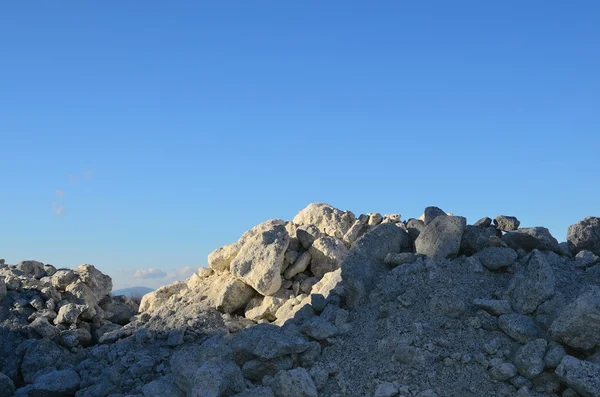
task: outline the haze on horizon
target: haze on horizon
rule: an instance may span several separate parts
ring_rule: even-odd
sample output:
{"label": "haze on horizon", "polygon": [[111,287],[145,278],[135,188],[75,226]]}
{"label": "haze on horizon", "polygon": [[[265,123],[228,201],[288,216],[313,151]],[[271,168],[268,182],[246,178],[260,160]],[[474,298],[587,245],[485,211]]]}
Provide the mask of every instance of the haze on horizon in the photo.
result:
{"label": "haze on horizon", "polygon": [[455,2],[406,3],[385,1],[374,4],[341,2],[249,3],[80,2],[7,3],[0,6],[0,183],[0,257],[11,263],[30,258],[66,268],[89,262],[113,278],[115,289],[141,285],[153,288],[190,275],[213,249],[236,240],[247,229],[269,218],[290,219],[310,202],[324,202],[356,213],[401,213],[403,219],[420,216],[425,206],[434,205],[474,222],[483,216],[516,215],[523,226],[547,226],[559,241],[564,241],[567,227],[589,215],[600,216],[598,157],[600,146],[600,51],[599,2],[585,1],[574,5],[559,1]]}

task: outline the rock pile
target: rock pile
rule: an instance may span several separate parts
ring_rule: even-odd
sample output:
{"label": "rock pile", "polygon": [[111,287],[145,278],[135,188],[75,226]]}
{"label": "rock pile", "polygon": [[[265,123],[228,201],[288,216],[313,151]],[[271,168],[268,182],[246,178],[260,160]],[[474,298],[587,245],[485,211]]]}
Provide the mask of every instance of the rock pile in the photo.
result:
{"label": "rock pile", "polygon": [[128,298],[108,296],[111,280],[87,264],[68,272],[30,260],[15,266],[0,265],[1,337],[0,396],[170,396],[235,397],[448,396],[600,396],[600,219],[589,217],[569,228],[566,242],[560,244],[545,227],[523,227],[515,216],[486,217],[469,226],[463,217],[450,215],[436,207],[427,207],[420,218],[401,221],[399,214],[356,215],[324,204],[310,204],[291,221],[269,220],[245,232],[238,241],[217,249],[208,256],[208,268],[200,268],[190,279],[170,284],[144,296],[138,309]]}

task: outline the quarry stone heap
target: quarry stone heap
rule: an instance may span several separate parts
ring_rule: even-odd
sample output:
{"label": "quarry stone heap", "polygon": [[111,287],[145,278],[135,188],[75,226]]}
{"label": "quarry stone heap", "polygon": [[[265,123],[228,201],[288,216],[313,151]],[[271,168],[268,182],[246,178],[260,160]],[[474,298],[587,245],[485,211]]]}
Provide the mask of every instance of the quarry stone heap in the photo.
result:
{"label": "quarry stone heap", "polygon": [[208,256],[208,267],[199,269],[190,279],[173,283],[144,296],[137,314],[126,297],[107,297],[110,279],[88,265],[66,272],[30,260],[15,266],[0,265],[2,360],[0,364],[0,396],[74,395],[79,396],[181,396],[226,397],[457,396],[600,396],[600,219],[589,217],[568,228],[567,241],[560,244],[545,227],[523,227],[515,216],[485,217],[472,224],[437,207],[427,207],[421,217],[402,221],[400,215],[372,213],[358,216],[319,202],[302,209],[292,221],[270,219],[245,232],[237,241],[217,249]]}

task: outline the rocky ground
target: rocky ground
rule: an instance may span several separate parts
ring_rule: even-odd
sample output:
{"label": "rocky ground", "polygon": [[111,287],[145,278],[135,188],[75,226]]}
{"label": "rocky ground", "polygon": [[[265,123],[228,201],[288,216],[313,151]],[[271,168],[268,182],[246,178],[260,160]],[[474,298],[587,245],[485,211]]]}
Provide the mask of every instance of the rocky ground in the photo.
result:
{"label": "rocky ground", "polygon": [[403,221],[399,214],[382,215],[375,213],[359,216],[322,204],[310,204],[291,221],[269,220],[244,233],[238,241],[210,253],[207,268],[201,268],[190,279],[170,284],[144,296],[139,306],[127,297],[111,297],[112,280],[89,264],[69,271],[31,260],[9,266],[0,260],[0,396],[184,396],[209,397],[420,396],[600,396],[600,218],[589,217],[569,227],[566,243],[560,243],[543,227],[521,228],[517,217],[484,218],[469,226],[464,218],[450,215],[435,207],[427,207],[420,218]]}

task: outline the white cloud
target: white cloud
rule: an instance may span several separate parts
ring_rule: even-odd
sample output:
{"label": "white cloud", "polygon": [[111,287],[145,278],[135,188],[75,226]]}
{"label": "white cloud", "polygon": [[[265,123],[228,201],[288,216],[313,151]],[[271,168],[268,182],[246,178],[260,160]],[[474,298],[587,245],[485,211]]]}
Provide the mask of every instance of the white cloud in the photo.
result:
{"label": "white cloud", "polygon": [[154,269],[150,268],[152,269],[142,270],[136,270],[133,275],[134,278],[143,278],[145,279],[150,278],[163,278],[167,277],[167,274],[163,271],[159,269]]}
{"label": "white cloud", "polygon": [[63,191],[60,189],[59,188],[56,192],[56,196],[59,198],[61,198],[65,195],[64,191]]}
{"label": "white cloud", "polygon": [[55,216],[64,216],[64,205],[53,202],[52,204],[53,212]]}
{"label": "white cloud", "polygon": [[189,266],[187,266],[174,270],[176,271],[169,272],[167,276],[169,278],[174,279],[178,278],[179,279],[184,279],[188,278],[194,273],[195,273],[196,269]]}

